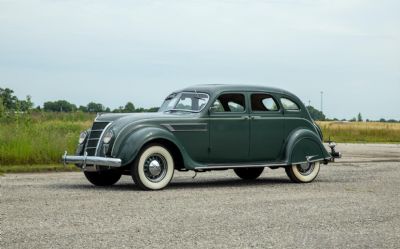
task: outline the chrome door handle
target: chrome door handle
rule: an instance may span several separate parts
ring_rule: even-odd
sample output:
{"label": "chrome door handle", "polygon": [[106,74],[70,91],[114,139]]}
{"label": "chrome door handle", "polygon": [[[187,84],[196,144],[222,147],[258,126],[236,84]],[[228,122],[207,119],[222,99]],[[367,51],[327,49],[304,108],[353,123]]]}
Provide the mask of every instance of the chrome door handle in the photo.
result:
{"label": "chrome door handle", "polygon": [[249,120],[249,116],[242,116],[242,119],[247,120]]}

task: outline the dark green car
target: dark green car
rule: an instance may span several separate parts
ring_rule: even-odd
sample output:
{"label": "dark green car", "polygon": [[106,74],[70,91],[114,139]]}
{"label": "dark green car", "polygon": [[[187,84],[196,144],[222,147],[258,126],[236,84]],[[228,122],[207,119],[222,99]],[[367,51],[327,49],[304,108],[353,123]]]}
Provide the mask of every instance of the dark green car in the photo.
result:
{"label": "dark green car", "polygon": [[143,189],[156,190],[166,187],[172,179],[174,170],[203,172],[212,170],[233,169],[240,178],[248,180],[255,179],[260,175],[265,167],[276,168],[284,167],[289,178],[295,182],[311,182],[317,177],[321,163],[326,164],[341,155],[334,148],[335,144],[330,142],[331,153],[324,148],[321,130],[313,121],[303,103],[294,95],[284,90],[266,87],[226,85],[199,85],[174,92],[167,97],[157,113],[117,114],[99,114],[90,129],[81,133],[75,157],[64,154],[62,162],[75,164],[82,169],[88,180],[95,185],[103,186],[115,184],[123,174],[131,175],[135,183]]}

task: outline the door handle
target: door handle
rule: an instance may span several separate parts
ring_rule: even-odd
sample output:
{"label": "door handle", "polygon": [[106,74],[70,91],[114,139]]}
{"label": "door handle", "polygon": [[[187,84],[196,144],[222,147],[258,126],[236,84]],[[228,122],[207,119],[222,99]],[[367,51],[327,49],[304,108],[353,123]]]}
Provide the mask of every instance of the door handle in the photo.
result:
{"label": "door handle", "polygon": [[242,119],[247,120],[249,120],[249,116],[242,116]]}
{"label": "door handle", "polygon": [[259,116],[252,116],[251,119],[253,120],[257,119],[261,119],[263,117]]}

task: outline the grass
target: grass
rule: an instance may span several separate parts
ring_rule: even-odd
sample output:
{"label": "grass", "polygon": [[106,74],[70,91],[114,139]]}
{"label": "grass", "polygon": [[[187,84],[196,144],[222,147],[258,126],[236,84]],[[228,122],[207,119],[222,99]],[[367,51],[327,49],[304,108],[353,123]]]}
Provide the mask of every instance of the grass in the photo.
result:
{"label": "grass", "polygon": [[320,126],[324,135],[324,139],[327,140],[330,138],[334,141],[341,143],[400,143],[400,123],[392,123],[370,122],[317,122]]}
{"label": "grass", "polygon": [[[52,113],[35,113],[33,114],[20,114],[15,116],[0,119],[0,173],[34,172],[53,171],[67,171],[76,170],[75,166],[69,166],[65,168],[61,165],[61,156],[66,149],[71,155],[75,150],[78,138],[80,132],[90,127],[95,117],[93,114],[77,113],[68,114]],[[326,141],[329,138],[339,143],[347,142],[356,143],[400,143],[400,123],[356,122],[318,122],[322,130]]]}
{"label": "grass", "polygon": [[70,153],[74,153],[80,131],[84,130],[90,127],[95,115],[79,113],[69,114],[41,113],[36,114],[20,116],[3,119],[0,122],[0,172],[33,172],[55,170],[62,170],[64,167],[55,167],[53,166],[61,161],[61,156],[66,149]]}

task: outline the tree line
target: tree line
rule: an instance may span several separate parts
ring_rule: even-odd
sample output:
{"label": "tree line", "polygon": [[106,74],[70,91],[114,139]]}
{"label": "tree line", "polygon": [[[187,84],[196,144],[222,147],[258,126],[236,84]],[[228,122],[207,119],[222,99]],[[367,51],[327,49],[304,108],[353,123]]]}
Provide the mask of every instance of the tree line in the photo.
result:
{"label": "tree line", "polygon": [[142,112],[154,112],[158,111],[159,107],[148,108],[150,109],[142,108],[136,108],[132,102],[128,102],[124,105],[112,110],[100,103],[91,102],[86,105],[82,105],[78,106],[65,100],[47,101],[41,106],[34,107],[34,104],[31,99],[31,96],[28,95],[25,100],[19,100],[14,94],[14,90],[7,88],[0,88],[0,117],[5,113],[32,112],[33,111],[56,112],[77,112],[77,111],[90,113],[107,112],[121,113]]}
{"label": "tree line", "polygon": [[[108,107],[106,107],[100,103],[91,102],[84,106],[82,105],[78,106],[65,100],[48,101],[43,104],[43,107],[38,105],[35,109],[30,94],[23,100],[19,100],[14,94],[14,90],[7,88],[0,88],[0,118],[4,113],[27,112],[33,111],[56,112],[76,112],[78,111],[88,113],[110,112],[117,113],[151,112],[157,112],[159,108],[155,107],[147,109],[145,108],[136,108],[132,102],[128,102],[124,105],[112,110]],[[360,112],[355,118],[347,120],[345,119],[328,119],[325,114],[308,104],[307,108],[312,118],[319,121],[348,121],[353,122],[357,121],[360,122],[364,121]],[[392,119],[387,120],[382,118],[377,122],[400,122],[399,121]],[[365,122],[373,121],[366,119]]]}

